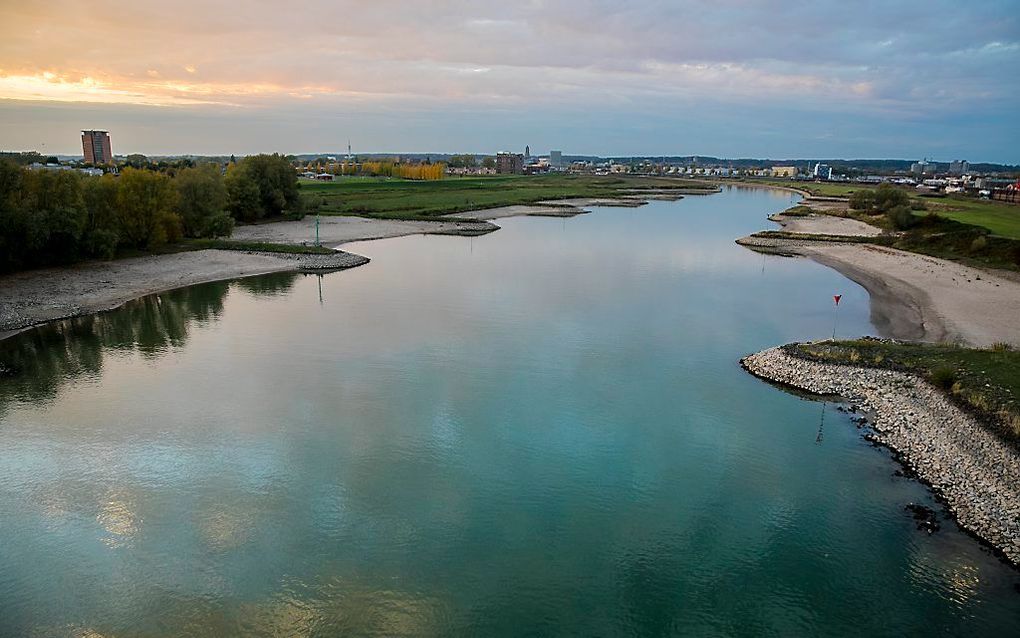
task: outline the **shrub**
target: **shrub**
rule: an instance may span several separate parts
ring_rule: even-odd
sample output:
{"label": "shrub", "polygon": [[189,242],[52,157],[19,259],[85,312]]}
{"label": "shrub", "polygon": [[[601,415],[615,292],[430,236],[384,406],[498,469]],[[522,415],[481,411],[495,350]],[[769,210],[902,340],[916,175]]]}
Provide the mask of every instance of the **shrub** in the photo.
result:
{"label": "shrub", "polygon": [[875,194],[870,190],[859,190],[861,191],[856,191],[849,197],[849,207],[854,210],[870,211],[875,206]]}
{"label": "shrub", "polygon": [[231,235],[235,223],[233,218],[227,212],[223,212],[210,216],[205,220],[201,236],[209,238],[227,237]]}
{"label": "shrub", "polygon": [[991,350],[998,352],[1008,352],[1013,350],[1012,344],[1005,342],[996,342],[991,345]]}
{"label": "shrub", "polygon": [[904,206],[909,210],[910,198],[906,192],[888,183],[883,183],[874,191],[874,206],[878,211],[887,212],[897,207]]}
{"label": "shrub", "polygon": [[966,397],[968,403],[982,411],[986,412],[992,409],[992,404],[988,397],[984,393],[978,392],[973,392]]}
{"label": "shrub", "polygon": [[987,240],[983,235],[977,237],[971,242],[969,250],[971,253],[975,253],[983,251],[987,246]]}
{"label": "shrub", "polygon": [[901,230],[906,230],[912,227],[916,224],[917,220],[908,206],[904,205],[898,205],[886,211],[886,216],[890,224],[894,229]]}
{"label": "shrub", "polygon": [[951,390],[957,381],[957,374],[955,369],[950,366],[941,366],[931,371],[930,379],[933,385],[944,390]]}
{"label": "shrub", "polygon": [[920,211],[927,210],[928,208],[927,204],[923,200],[917,199],[910,199],[910,206],[911,210]]}

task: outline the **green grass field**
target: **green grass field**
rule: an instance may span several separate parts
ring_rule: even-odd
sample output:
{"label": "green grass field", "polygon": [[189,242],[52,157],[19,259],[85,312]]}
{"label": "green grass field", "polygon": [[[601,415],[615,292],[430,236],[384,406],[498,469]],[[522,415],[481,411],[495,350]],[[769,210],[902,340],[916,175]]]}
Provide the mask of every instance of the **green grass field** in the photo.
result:
{"label": "green grass field", "polygon": [[531,176],[454,177],[436,181],[417,181],[383,178],[341,178],[334,182],[301,183],[301,191],[306,200],[321,198],[320,213],[328,215],[355,215],[385,218],[426,219],[445,214],[509,205],[528,204],[544,200],[580,197],[614,197],[641,188],[711,188],[707,183],[665,178],[559,175]]}
{"label": "green grass field", "polygon": [[[747,178],[741,181],[749,183],[785,187],[805,191],[815,196],[828,197],[845,197],[858,190],[875,188],[866,184],[811,182],[797,181],[785,179],[755,178]],[[728,182],[721,180],[720,185]]]}
{"label": "green grass field", "polygon": [[1016,402],[1020,394],[1020,352],[1004,349],[971,349],[951,345],[906,343],[872,340],[808,343],[795,346],[800,354],[812,359],[913,372],[929,380],[962,406],[979,414],[1001,438],[1014,445],[1020,445],[1020,407]]}
{"label": "green grass field", "polygon": [[956,196],[951,196],[942,199],[924,198],[929,211],[935,212],[941,216],[963,223],[982,227],[987,229],[996,235],[1013,239],[1020,239],[1020,206],[997,201],[985,200]]}

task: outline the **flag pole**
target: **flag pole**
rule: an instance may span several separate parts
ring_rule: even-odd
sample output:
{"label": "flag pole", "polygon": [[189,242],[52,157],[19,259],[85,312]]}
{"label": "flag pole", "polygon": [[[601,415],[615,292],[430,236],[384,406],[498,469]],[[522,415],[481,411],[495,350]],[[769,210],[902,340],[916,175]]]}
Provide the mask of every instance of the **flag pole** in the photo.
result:
{"label": "flag pole", "polygon": [[834,301],[835,302],[834,309],[834,315],[832,336],[832,340],[835,341],[837,321],[838,317],[838,309],[840,300],[842,295],[833,295]]}

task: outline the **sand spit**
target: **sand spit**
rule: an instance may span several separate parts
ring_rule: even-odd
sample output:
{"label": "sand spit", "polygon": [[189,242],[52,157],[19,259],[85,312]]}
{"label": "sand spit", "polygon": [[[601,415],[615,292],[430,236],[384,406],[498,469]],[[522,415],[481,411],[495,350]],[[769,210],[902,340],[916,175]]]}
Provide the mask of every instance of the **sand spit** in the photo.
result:
{"label": "sand spit", "polygon": [[[220,250],[195,251],[102,262],[87,262],[72,267],[35,270],[0,277],[0,340],[31,326],[55,320],[112,309],[131,299],[162,291],[206,282],[285,271],[335,270],[353,267],[369,262],[366,258],[341,251],[326,255],[303,255]],[[350,242],[420,234],[475,236],[495,231],[500,227],[485,220],[520,215],[570,217],[587,212],[582,206],[594,203],[601,205],[638,206],[644,203],[630,200],[582,200],[544,202],[533,206],[508,206],[452,215],[433,221],[390,220],[345,216],[320,216],[318,232],[320,243],[334,247]],[[235,229],[231,240],[310,246],[316,238],[316,218],[307,217],[302,220],[240,226]]]}
{"label": "sand spit", "polygon": [[885,231],[872,225],[850,218],[816,214],[804,215],[787,215],[780,213],[770,216],[768,219],[779,224],[784,231],[799,233],[870,237],[882,235]]}
{"label": "sand spit", "polygon": [[757,251],[788,256],[804,256],[830,267],[864,287],[871,295],[871,318],[882,337],[935,342],[955,342],[976,347],[987,347],[998,342],[1020,345],[1020,282],[1008,277],[969,267],[950,261],[872,244],[752,236],[739,239],[737,243]]}
{"label": "sand spit", "polygon": [[[336,270],[358,266],[368,262],[368,258],[341,251],[332,254],[316,255],[218,250],[201,250],[164,255],[156,255],[105,262],[89,262],[66,268],[54,268],[28,271],[0,277],[0,340],[23,329],[49,321],[112,309],[131,299],[161,291],[207,282],[283,271]],[[339,245],[347,242],[427,233],[471,236],[488,233],[498,229],[494,224],[482,221],[411,221],[370,219],[355,217],[320,217],[319,232],[321,244]],[[276,222],[238,227],[233,234],[232,240],[300,245],[315,242],[315,217],[308,217],[299,221]]]}
{"label": "sand spit", "polygon": [[[354,267],[368,262],[367,258],[340,251],[330,255],[302,255],[219,250],[196,251],[103,262],[88,262],[71,267],[28,271],[0,277],[0,340],[31,326],[59,319],[112,309],[131,299],[161,291],[207,282],[283,271],[334,270]],[[522,215],[569,217],[589,212],[582,207],[587,205],[636,207],[647,203],[635,199],[588,199],[557,200],[526,206],[506,206],[451,215],[432,221],[391,220],[345,216],[321,216],[318,220],[318,238],[322,245],[339,246],[345,243],[418,234],[477,236],[498,230],[498,226],[485,220]],[[230,239],[237,241],[300,245],[311,245],[316,239],[316,218],[308,217],[301,220],[238,226]]]}
{"label": "sand spit", "polygon": [[517,216],[569,217],[590,212],[580,207],[569,205],[555,205],[544,203],[540,205],[513,205],[445,215],[442,218],[447,219],[488,220]]}
{"label": "sand spit", "polygon": [[[778,214],[769,218],[782,225],[784,231],[806,235],[802,237],[754,235],[738,239],[737,243],[756,251],[787,256],[804,256],[830,267],[864,287],[871,295],[871,318],[881,335],[899,339],[937,342],[948,341],[979,347],[987,347],[1000,341],[1020,347],[1020,279],[1009,273],[981,270],[946,260],[861,241],[882,234],[881,230],[857,220],[821,214],[798,216]],[[825,235],[825,241],[811,235]]]}
{"label": "sand spit", "polygon": [[872,416],[874,433],[869,438],[894,450],[905,464],[942,499],[961,526],[994,547],[1015,566],[1020,565],[1020,460],[1014,450],[991,433],[972,417],[958,408],[934,387],[916,376],[899,372],[810,361],[793,355],[787,347],[766,350],[742,359],[741,364],[751,373],[768,381],[818,395],[841,397],[849,402],[853,411],[861,410]]}
{"label": "sand spit", "polygon": [[[478,235],[497,230],[498,226],[482,221],[455,220],[424,221],[390,220],[347,216],[319,216],[319,234],[320,242],[327,245],[338,245],[349,242],[421,234],[439,234]],[[287,244],[314,243],[316,219],[310,216],[298,221],[288,221],[242,226],[236,227],[230,239],[240,241],[254,241]]]}
{"label": "sand spit", "polygon": [[368,262],[367,258],[343,252],[327,255],[298,255],[215,250],[201,250],[165,255],[157,255],[106,262],[90,262],[67,268],[54,268],[17,273],[0,278],[0,338],[4,338],[25,328],[49,321],[112,309],[131,299],[157,292],[205,282],[290,270],[327,269],[332,270],[353,267]]}

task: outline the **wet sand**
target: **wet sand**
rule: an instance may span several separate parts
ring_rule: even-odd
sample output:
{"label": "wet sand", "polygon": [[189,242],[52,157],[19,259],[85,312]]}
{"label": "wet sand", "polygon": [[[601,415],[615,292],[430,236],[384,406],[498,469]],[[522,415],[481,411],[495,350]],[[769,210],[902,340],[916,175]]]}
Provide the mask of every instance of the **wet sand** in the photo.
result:
{"label": "wet sand", "polygon": [[[977,269],[946,260],[867,243],[842,243],[804,239],[749,236],[736,241],[757,251],[793,256],[805,256],[834,269],[864,287],[871,295],[871,319],[882,336],[900,339],[939,342],[954,342],[976,347],[987,347],[998,341],[1020,346],[1020,279],[1012,273]],[[858,237],[878,234],[878,229],[854,220],[823,215],[802,217],[778,215],[771,218],[790,232]]]}

